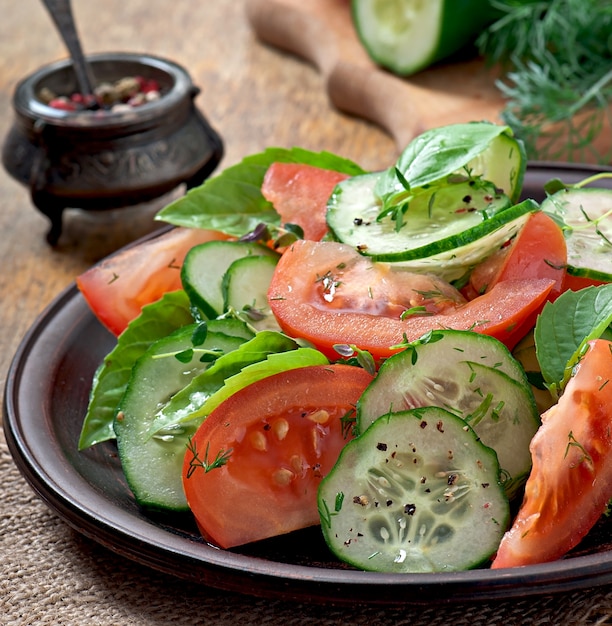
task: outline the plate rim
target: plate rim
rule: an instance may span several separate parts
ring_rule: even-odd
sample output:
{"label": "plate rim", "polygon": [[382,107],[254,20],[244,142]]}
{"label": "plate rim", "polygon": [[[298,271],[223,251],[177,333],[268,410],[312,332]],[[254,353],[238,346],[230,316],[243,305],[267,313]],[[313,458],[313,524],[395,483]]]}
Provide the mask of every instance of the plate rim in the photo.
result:
{"label": "plate rim", "polygon": [[[51,325],[59,320],[73,325],[79,320],[93,316],[74,282],[55,297],[37,317],[21,341],[8,369],[3,400],[3,422],[8,448],[18,468],[36,494],[65,522],[77,531],[116,553],[166,574],[228,591],[287,600],[392,605],[427,604],[435,598],[436,602],[456,603],[541,595],[604,585],[612,582],[612,551],[574,557],[549,563],[507,570],[486,569],[432,574],[386,574],[285,563],[218,549],[169,532],[153,520],[145,527],[145,522],[114,505],[109,507],[109,501],[53,447],[41,448],[36,429],[32,428],[41,416],[23,416],[19,409],[19,395],[24,376],[41,342],[50,342]],[[528,165],[528,173],[548,178],[551,173],[591,174],[612,169],[602,166],[533,162]],[[80,485],[80,489],[69,488],[75,479]],[[84,494],[85,498],[73,497],[73,493]],[[55,463],[63,469],[63,474],[56,470]],[[108,514],[101,513],[106,505]],[[145,238],[159,235],[159,231]]]}

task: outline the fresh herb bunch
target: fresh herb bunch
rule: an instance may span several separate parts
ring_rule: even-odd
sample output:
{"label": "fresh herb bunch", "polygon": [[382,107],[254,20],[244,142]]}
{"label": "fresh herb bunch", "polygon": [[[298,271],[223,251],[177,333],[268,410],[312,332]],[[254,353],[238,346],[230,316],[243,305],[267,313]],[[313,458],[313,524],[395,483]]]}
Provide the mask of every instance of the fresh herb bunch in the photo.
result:
{"label": "fresh herb bunch", "polygon": [[501,117],[526,144],[528,156],[542,160],[595,161],[603,164],[612,161],[612,148],[598,148],[592,143],[604,130],[612,127],[612,2],[605,0],[491,0],[491,4],[504,14],[479,37],[477,44],[482,55],[492,64],[500,64],[505,76],[496,83],[508,101]]}

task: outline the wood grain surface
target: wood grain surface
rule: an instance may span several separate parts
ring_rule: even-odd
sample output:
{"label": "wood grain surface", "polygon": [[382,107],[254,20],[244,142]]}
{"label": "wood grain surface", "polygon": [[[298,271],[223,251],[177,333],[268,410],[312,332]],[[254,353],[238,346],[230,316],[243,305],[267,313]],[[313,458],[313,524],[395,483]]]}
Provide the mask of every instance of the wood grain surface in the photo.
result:
{"label": "wood grain surface", "polygon": [[[426,129],[447,124],[483,120],[500,123],[505,101],[495,84],[500,71],[489,67],[479,58],[449,63],[442,63],[406,78],[401,78],[376,66],[368,56],[357,35],[350,14],[350,0],[246,0],[248,17],[254,31],[261,40],[276,49],[290,52],[312,64],[322,75],[325,91],[333,106],[340,110],[373,122],[388,132],[401,151],[414,136]],[[537,153],[527,155],[532,159],[552,159],[596,164],[612,162],[612,104],[608,113],[603,119],[602,126],[589,143],[568,150],[568,125],[563,122],[546,126],[537,146]],[[574,126],[581,129],[585,115],[581,114]]]}
{"label": "wood grain surface", "polygon": [[400,150],[415,136],[426,129],[451,123],[485,120],[498,122],[503,100],[494,83],[495,75],[478,59],[439,65],[406,79],[398,77],[378,67],[371,61],[357,37],[350,15],[350,3],[346,0],[246,0],[249,20],[260,39],[270,45],[292,53],[310,62],[321,72],[327,93],[333,105],[343,111],[367,119],[381,126],[393,137]]}

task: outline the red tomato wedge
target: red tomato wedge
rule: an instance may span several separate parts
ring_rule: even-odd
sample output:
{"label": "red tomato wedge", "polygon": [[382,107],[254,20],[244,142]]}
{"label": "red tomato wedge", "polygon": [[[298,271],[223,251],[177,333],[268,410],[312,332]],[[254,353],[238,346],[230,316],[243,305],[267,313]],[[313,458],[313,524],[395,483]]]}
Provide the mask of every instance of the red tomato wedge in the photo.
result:
{"label": "red tomato wedge", "polygon": [[[392,348],[406,339],[412,342],[433,329],[450,328],[463,330],[470,329],[498,338],[511,349],[532,326],[554,283],[549,279],[500,282],[492,291],[467,303],[458,291],[437,277],[413,273],[381,263],[374,263],[348,246],[331,242],[299,241],[288,248],[279,261],[268,292],[270,306],[282,329],[289,335],[307,339],[330,358],[338,358],[334,344],[350,344],[369,351],[376,360],[387,357],[398,350]],[[404,314],[412,309],[414,314]]]}
{"label": "red tomato wedge", "polygon": [[349,177],[348,175],[331,170],[295,163],[282,163],[278,162],[272,164],[267,171],[261,188],[262,194],[272,204],[280,216],[282,224],[290,223],[299,225],[303,230],[305,239],[318,241],[327,233],[326,214],[328,200],[337,183]]}
{"label": "red tomato wedge", "polygon": [[567,256],[566,242],[562,231],[552,218],[541,212],[532,213],[527,222],[518,235],[505,247],[474,268],[470,277],[470,284],[476,294],[481,294],[491,290],[497,283],[507,280],[519,280],[537,278],[546,278],[556,281],[549,294],[549,300],[554,300],[563,291]]}
{"label": "red tomato wedge", "polygon": [[530,447],[533,463],[531,474],[526,484],[524,500],[511,529],[504,535],[492,568],[507,568],[557,560],[579,543],[601,516],[608,501],[612,496],[612,342],[604,340],[592,341],[558,403],[543,414],[542,425],[532,440]]}
{"label": "red tomato wedge", "polygon": [[[330,471],[347,440],[346,429],[342,417],[353,410],[359,397],[373,377],[364,370],[347,364],[299,368],[265,378],[237,392],[217,407],[202,424],[191,441],[184,460],[183,482],[187,500],[203,536],[212,543],[223,548],[241,545],[318,524],[317,491],[320,479]],[[228,454],[227,463],[205,472],[206,464]]]}
{"label": "red tomato wedge", "polygon": [[582,289],[586,288],[590,286],[596,286],[606,284],[605,281],[602,281],[586,277],[576,276],[566,273],[563,285],[563,289],[566,290],[578,291]]}
{"label": "red tomato wedge", "polygon": [[109,257],[77,277],[76,281],[77,285],[92,311],[103,325],[111,332],[117,336],[125,329],[130,321],[138,316],[143,306],[159,299],[164,293],[181,288],[180,269],[187,251],[197,244],[228,237],[216,231],[198,229],[176,228],[155,238],[125,249]]}

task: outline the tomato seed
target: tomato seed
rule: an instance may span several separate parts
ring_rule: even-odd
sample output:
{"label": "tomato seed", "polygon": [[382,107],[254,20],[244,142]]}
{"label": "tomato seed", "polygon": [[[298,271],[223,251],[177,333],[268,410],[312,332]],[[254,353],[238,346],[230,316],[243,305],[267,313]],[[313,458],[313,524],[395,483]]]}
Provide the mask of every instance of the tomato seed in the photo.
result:
{"label": "tomato seed", "polygon": [[260,432],[255,432],[250,434],[249,438],[252,446],[255,449],[263,452],[267,450],[267,442],[266,438],[264,434]]}
{"label": "tomato seed", "polygon": [[274,472],[273,478],[275,483],[280,486],[285,486],[289,484],[295,478],[295,474],[290,470],[286,468],[282,468]]}
{"label": "tomato seed", "polygon": [[278,439],[280,441],[284,440],[287,435],[289,428],[289,424],[287,420],[283,418],[277,420],[273,423],[272,428],[274,433]]}
{"label": "tomato seed", "polygon": [[323,409],[320,409],[309,415],[308,419],[318,424],[324,424],[328,422],[330,418],[329,412]]}

